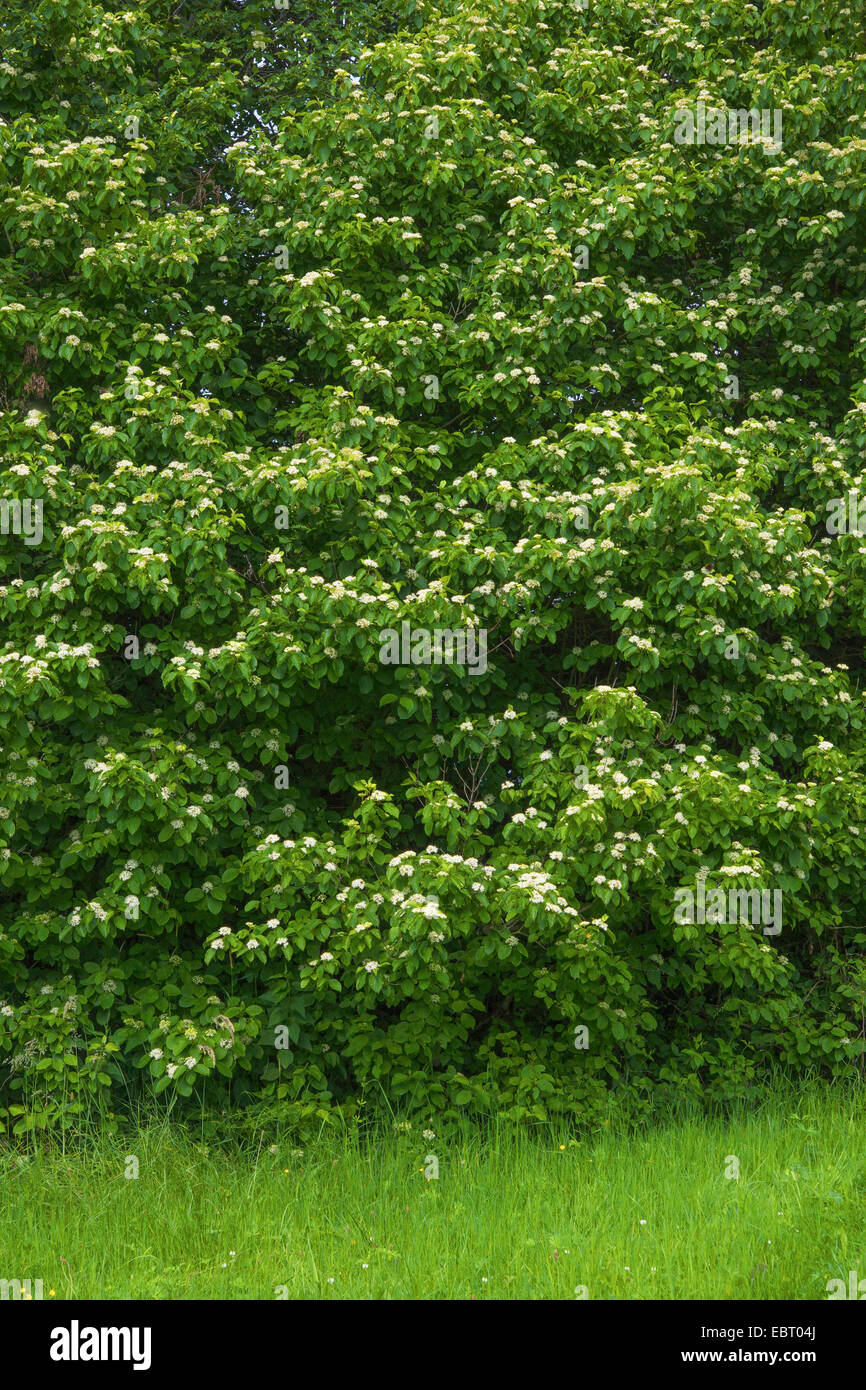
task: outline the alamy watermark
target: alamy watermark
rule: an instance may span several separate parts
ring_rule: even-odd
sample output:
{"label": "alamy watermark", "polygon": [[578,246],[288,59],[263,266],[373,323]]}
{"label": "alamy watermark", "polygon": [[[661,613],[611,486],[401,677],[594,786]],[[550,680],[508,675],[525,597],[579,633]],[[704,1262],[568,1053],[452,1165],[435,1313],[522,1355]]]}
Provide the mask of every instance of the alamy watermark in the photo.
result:
{"label": "alamy watermark", "polygon": [[707,888],[704,878],[698,877],[695,889],[679,888],[674,890],[675,901],[674,920],[679,924],[716,924],[745,922],[754,925],[763,925],[763,935],[779,935],[782,925],[782,890],[752,889],[737,889]]}
{"label": "alamy watermark", "polygon": [[469,628],[461,630],[412,628],[408,621],[402,621],[400,633],[391,628],[382,629],[379,634],[380,648],[379,659],[382,664],[405,665],[455,665],[468,667],[470,675],[484,674],[487,669],[487,630]]}
{"label": "alamy watermark", "polygon": [[849,490],[844,497],[832,498],[826,503],[827,517],[826,530],[829,535],[849,534],[859,537],[866,535],[866,497],[861,498],[856,490]]}
{"label": "alamy watermark", "polygon": [[0,1301],[24,1301],[32,1299],[43,1300],[43,1279],[15,1279],[0,1279]]}
{"label": "alamy watermark", "polygon": [[703,101],[697,101],[695,112],[688,108],[678,108],[675,114],[676,124],[673,135],[674,144],[683,145],[708,145],[719,146],[746,143],[769,145],[778,152],[782,145],[782,113],[780,109],[760,108],[737,109],[708,107]]}
{"label": "alamy watermark", "polygon": [[25,498],[23,501],[19,499],[0,499],[0,534],[5,535],[11,534],[23,537],[24,545],[35,546],[41,543],[43,536],[43,504],[42,499]]}
{"label": "alamy watermark", "polygon": [[863,1301],[866,1297],[866,1278],[859,1279],[859,1271],[849,1270],[847,1288],[844,1279],[830,1279],[825,1286],[828,1293],[828,1301],[841,1300],[852,1300]]}
{"label": "alamy watermark", "polygon": [[152,1329],[148,1327],[108,1327],[82,1326],[73,1318],[69,1327],[56,1326],[51,1333],[50,1360],[58,1362],[80,1361],[131,1362],[133,1371],[150,1369],[151,1362]]}

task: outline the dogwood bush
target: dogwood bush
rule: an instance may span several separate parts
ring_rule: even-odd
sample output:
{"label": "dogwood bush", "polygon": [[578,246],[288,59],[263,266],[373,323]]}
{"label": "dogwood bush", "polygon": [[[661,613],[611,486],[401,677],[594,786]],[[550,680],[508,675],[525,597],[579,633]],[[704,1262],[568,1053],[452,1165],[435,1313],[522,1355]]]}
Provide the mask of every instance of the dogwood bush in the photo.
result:
{"label": "dogwood bush", "polygon": [[[418,1114],[593,1115],[614,1092],[736,1096],[771,1063],[840,1077],[864,1065],[864,539],[855,523],[866,441],[866,54],[856,6],[615,1],[482,0],[356,7],[308,31],[271,3],[210,10],[149,0],[124,13],[89,0],[12,1],[0,72],[0,391],[2,794],[0,798],[0,1106],[15,1131],[73,1119],[106,1089],[266,1101],[296,1116],[380,1097]],[[485,632],[485,662],[382,660],[383,632]],[[698,103],[712,112],[780,111],[782,141],[674,138]],[[781,894],[781,921],[675,911],[681,891]]]}

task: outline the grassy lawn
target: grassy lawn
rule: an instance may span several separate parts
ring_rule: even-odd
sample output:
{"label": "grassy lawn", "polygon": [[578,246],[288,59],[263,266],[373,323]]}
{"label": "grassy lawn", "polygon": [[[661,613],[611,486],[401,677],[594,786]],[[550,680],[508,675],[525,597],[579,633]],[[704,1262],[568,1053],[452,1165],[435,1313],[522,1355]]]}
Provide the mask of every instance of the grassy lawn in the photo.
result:
{"label": "grassy lawn", "polygon": [[[42,1278],[45,1298],[170,1299],[481,1299],[574,1299],[584,1285],[588,1299],[826,1299],[826,1280],[866,1271],[866,1096],[823,1089],[792,1098],[773,1093],[761,1105],[733,1110],[723,1119],[689,1118],[630,1133],[607,1131],[580,1139],[569,1133],[474,1133],[450,1139],[398,1134],[324,1136],[304,1148],[263,1142],[256,1153],[205,1145],[176,1125],[150,1125],[128,1140],[103,1140],[73,1152],[46,1145],[19,1154],[6,1147],[0,1160],[0,1277]],[[130,1154],[138,1159],[138,1178],[124,1176]]]}

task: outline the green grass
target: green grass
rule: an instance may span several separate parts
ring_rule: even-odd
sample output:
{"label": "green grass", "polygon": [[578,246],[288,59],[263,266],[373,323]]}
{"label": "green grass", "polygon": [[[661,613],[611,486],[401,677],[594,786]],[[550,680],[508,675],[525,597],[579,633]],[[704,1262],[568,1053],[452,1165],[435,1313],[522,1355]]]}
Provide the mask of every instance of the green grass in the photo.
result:
{"label": "green grass", "polygon": [[[580,1139],[566,1133],[470,1132],[448,1141],[395,1134],[323,1136],[300,1152],[288,1144],[271,1154],[266,1138],[256,1153],[205,1145],[174,1124],[145,1126],[130,1140],[103,1138],[68,1153],[50,1144],[18,1154],[7,1147],[0,1157],[0,1277],[42,1278],[47,1298],[226,1299],[272,1299],[281,1284],[293,1299],[572,1299],[582,1284],[591,1299],[827,1299],[826,1282],[856,1269],[866,1279],[866,1094],[824,1090],[786,1099],[776,1093],[750,1109],[734,1109],[723,1119],[687,1118],[639,1131],[602,1133]],[[423,1173],[426,1154],[439,1157],[438,1181]],[[724,1177],[729,1154],[740,1159],[739,1180]],[[139,1178],[123,1177],[127,1154],[139,1160]]]}

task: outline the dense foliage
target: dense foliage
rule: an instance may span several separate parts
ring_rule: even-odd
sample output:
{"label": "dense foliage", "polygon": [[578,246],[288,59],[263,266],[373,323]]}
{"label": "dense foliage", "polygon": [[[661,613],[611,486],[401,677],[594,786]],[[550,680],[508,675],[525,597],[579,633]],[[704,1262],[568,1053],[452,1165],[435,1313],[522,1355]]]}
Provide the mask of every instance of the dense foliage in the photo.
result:
{"label": "dense foliage", "polygon": [[[864,1053],[865,547],[856,519],[866,437],[866,55],[859,7],[790,3],[509,0],[339,7],[146,1],[123,13],[91,0],[9,0],[0,66],[0,496],[9,504],[0,547],[0,715],[5,753],[0,811],[0,1102],[17,1130],[74,1116],[107,1086],[274,1101],[290,1116],[382,1095],[413,1112],[593,1113],[608,1092],[738,1094],[768,1062],[840,1076],[861,1067]],[[382,660],[383,633],[486,630],[485,662]],[[680,111],[781,112],[782,140],[682,141]],[[679,913],[677,893],[781,894],[779,920]]]}

